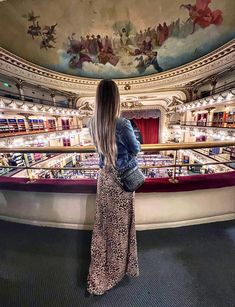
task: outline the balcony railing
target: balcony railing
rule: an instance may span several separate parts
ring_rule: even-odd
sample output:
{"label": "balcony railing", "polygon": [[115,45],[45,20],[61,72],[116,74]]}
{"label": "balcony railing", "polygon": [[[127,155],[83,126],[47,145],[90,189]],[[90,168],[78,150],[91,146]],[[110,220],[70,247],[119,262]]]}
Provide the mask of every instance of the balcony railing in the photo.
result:
{"label": "balcony railing", "polygon": [[172,125],[180,124],[182,126],[193,126],[206,127],[223,128],[235,129],[235,121],[214,121],[210,122],[206,121],[205,122],[201,121],[196,121],[198,122],[192,121],[188,121],[186,122],[179,122],[169,123]]}
{"label": "balcony railing", "polygon": [[[172,157],[171,163],[155,163],[151,165],[147,162],[141,163],[140,167],[146,175],[149,169],[165,169],[170,181],[175,183],[178,181],[177,178],[181,173],[182,168],[186,168],[197,169],[203,166],[211,167],[215,167],[219,166],[222,172],[232,171],[234,169],[230,166],[235,164],[235,160],[231,160],[220,162],[213,160],[198,161],[197,163],[189,163],[179,159],[179,150],[185,150],[183,151],[198,149],[219,147],[226,148],[235,146],[235,142],[229,141],[225,142],[211,142],[189,143],[165,144],[149,144],[141,145],[141,151],[153,155],[157,153],[164,152],[164,156]],[[8,169],[21,171],[22,170],[26,171],[26,177],[30,180],[34,180],[33,171],[37,170],[66,172],[71,171],[81,174],[89,173],[93,175],[97,172],[98,168],[97,160],[95,160],[93,164],[90,164],[88,168],[85,163],[81,162],[84,166],[73,165],[75,166],[61,167],[57,165],[51,167],[39,166],[35,165],[31,167],[28,162],[27,154],[32,153],[36,154],[40,153],[49,154],[86,154],[93,153],[96,151],[94,146],[78,146],[74,147],[68,147],[64,148],[58,147],[50,147],[34,148],[30,147],[24,148],[0,148],[0,154],[21,153],[24,159],[24,165],[18,166],[10,166],[4,165],[0,166],[0,169]],[[148,162],[148,159],[144,160]],[[143,160],[145,156],[143,155]]]}
{"label": "balcony railing", "polygon": [[0,127],[0,138],[10,137],[21,136],[25,136],[35,134],[59,132],[81,129],[81,126],[77,125],[72,125],[67,128],[61,126],[50,128],[42,127],[44,128],[33,128],[31,129],[27,128],[26,127],[24,131],[15,131],[15,129],[11,130],[10,128],[7,133],[1,130],[1,124]]}

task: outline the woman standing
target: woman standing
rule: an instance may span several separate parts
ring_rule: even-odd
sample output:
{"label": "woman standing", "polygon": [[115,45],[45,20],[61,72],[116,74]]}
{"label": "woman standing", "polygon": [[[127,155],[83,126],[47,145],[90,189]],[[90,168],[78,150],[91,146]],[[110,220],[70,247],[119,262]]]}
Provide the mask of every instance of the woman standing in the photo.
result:
{"label": "woman standing", "polygon": [[98,152],[100,157],[100,169],[97,185],[96,208],[95,218],[91,246],[91,260],[87,282],[89,283],[87,289],[91,294],[101,295],[114,286],[127,274],[135,277],[139,275],[135,224],[134,193],[124,191],[120,184],[117,176],[119,172],[124,171],[137,165],[136,155],[140,150],[140,145],[135,136],[133,129],[129,120],[120,117],[120,100],[118,88],[114,81],[110,80],[102,80],[98,86],[96,96],[96,103],[94,115],[91,121],[91,133]]}

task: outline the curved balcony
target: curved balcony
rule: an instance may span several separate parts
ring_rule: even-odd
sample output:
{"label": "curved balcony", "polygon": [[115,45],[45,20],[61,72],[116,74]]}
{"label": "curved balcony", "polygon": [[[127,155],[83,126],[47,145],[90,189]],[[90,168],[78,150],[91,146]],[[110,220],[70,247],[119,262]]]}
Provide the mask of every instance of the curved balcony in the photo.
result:
{"label": "curved balcony", "polygon": [[[216,165],[226,164],[227,172],[203,175],[177,176],[177,169],[192,165],[177,162],[177,155],[179,150],[234,146],[235,142],[219,142],[213,143],[204,142],[200,143],[165,144],[151,145],[142,145],[142,151],[154,153],[161,151],[167,152],[174,151],[174,165],[156,166],[154,168],[173,168],[170,178],[147,178],[143,186],[136,191],[135,199],[136,213],[136,230],[152,229],[190,225],[235,219],[235,172],[227,166],[234,161],[229,161],[225,163],[217,162],[208,162],[203,164]],[[36,225],[80,229],[92,229],[95,206],[96,179],[33,179],[30,172],[38,167],[29,167],[18,167],[27,170],[29,178],[0,177],[0,219]],[[96,151],[92,145],[83,147],[59,148],[17,148],[11,149],[1,148],[0,152],[4,153],[11,152],[20,152],[24,154],[30,152],[65,153],[90,153]],[[154,166],[144,166],[145,170]],[[50,168],[44,169],[59,169],[56,167]],[[70,168],[84,170],[84,168]],[[93,173],[96,168],[92,168]]]}

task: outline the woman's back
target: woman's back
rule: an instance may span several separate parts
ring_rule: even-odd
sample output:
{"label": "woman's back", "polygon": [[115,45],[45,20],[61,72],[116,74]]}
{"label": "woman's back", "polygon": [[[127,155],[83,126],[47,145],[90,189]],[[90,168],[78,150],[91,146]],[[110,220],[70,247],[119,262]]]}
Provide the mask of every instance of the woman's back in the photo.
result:
{"label": "woman's back", "polygon": [[97,188],[95,218],[92,235],[91,250],[91,259],[87,281],[88,287],[88,291],[97,295],[103,294],[114,286],[127,274],[134,277],[139,275],[136,235],[135,224],[134,193],[125,191],[119,181],[119,176],[118,172],[136,166],[137,162],[135,156],[140,151],[140,145],[135,136],[130,121],[124,118],[120,118],[120,98],[117,86],[113,80],[102,80],[97,87],[96,103],[94,112],[94,116],[90,123],[93,140],[100,154],[100,168],[97,183]]}
{"label": "woman's back", "polygon": [[[140,150],[140,145],[139,141],[137,141],[133,128],[129,120],[121,117],[119,117],[116,122],[116,138],[117,154],[116,167],[119,171],[123,171],[127,169],[135,167],[137,165],[136,156],[137,154]],[[100,161],[99,165],[102,169],[104,166],[104,159],[102,153],[100,156]]]}

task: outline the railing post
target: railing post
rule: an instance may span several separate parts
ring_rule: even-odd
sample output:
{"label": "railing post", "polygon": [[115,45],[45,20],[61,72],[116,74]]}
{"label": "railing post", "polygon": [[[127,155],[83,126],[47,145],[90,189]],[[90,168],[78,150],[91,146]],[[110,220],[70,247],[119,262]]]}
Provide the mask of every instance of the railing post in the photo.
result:
{"label": "railing post", "polygon": [[33,181],[32,170],[28,168],[30,167],[28,160],[27,154],[25,154],[23,155],[26,168],[27,175],[29,180],[32,181],[32,179]]}
{"label": "railing post", "polygon": [[177,159],[177,155],[178,151],[176,150],[175,149],[174,156],[174,162],[173,175],[171,179],[170,177],[169,181],[172,183],[178,183],[178,179],[176,179],[176,169]]}

